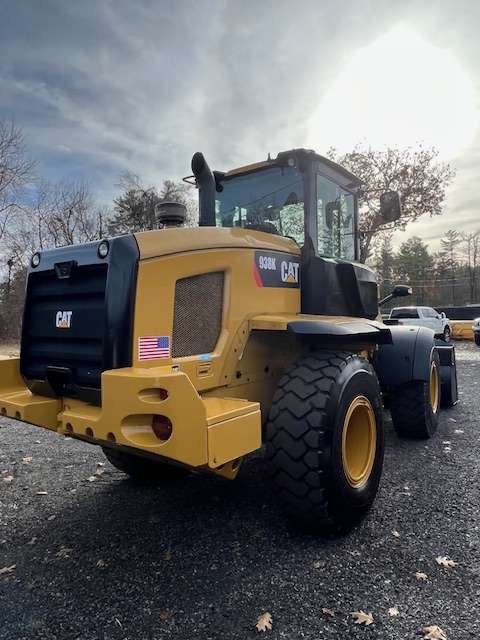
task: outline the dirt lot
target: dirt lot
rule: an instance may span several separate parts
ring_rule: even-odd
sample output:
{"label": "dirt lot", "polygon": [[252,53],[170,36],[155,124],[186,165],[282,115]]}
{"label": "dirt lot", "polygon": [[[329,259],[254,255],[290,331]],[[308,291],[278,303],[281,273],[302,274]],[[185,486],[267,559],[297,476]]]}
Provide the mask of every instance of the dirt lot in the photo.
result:
{"label": "dirt lot", "polygon": [[[57,639],[244,639],[260,637],[281,639],[419,639],[419,630],[426,625],[439,625],[451,640],[480,638],[480,532],[480,445],[479,394],[480,350],[465,342],[458,347],[461,404],[443,414],[438,434],[428,442],[400,441],[387,423],[387,447],[384,474],[379,497],[369,518],[346,538],[332,542],[301,536],[289,530],[268,489],[265,467],[260,455],[248,460],[235,483],[194,475],[177,483],[147,488],[135,485],[106,463],[104,474],[89,482],[103,456],[99,449],[20,423],[0,418],[0,568],[17,565],[11,572],[0,575],[0,639],[9,640],[40,638]],[[263,635],[254,630],[258,615],[268,611],[272,614],[274,628]],[[355,625],[350,613],[361,610],[372,614],[374,623],[367,627]],[[438,565],[435,558],[446,555],[458,564],[450,568]],[[334,610],[334,618],[322,613],[322,607]],[[388,615],[389,608],[398,609],[398,616]],[[426,580],[417,579],[416,572],[426,574]]]}

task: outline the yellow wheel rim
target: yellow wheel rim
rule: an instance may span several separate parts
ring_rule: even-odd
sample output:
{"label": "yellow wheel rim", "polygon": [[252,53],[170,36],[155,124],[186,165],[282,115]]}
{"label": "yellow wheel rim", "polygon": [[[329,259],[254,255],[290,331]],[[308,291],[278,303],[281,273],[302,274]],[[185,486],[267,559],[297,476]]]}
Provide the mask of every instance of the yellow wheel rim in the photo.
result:
{"label": "yellow wheel rim", "polygon": [[433,413],[436,413],[438,409],[439,399],[439,378],[438,369],[436,363],[432,360],[430,371],[430,382],[429,386],[430,400],[431,408]]}
{"label": "yellow wheel rim", "polygon": [[345,475],[348,482],[351,486],[357,488],[365,484],[369,479],[375,459],[377,428],[375,415],[370,401],[364,396],[357,396],[350,404],[344,419],[342,435],[342,462]]}

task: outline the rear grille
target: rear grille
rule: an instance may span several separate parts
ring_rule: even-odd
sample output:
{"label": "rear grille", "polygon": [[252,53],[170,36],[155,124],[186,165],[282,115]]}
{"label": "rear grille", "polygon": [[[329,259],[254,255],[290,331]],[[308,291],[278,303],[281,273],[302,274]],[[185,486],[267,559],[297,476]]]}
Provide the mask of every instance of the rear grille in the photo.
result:
{"label": "rear grille", "polygon": [[[103,357],[105,326],[105,298],[108,266],[105,262],[75,267],[69,278],[59,279],[54,270],[31,272],[29,276],[23,329],[22,350],[22,372],[27,378],[41,380],[48,378],[49,367],[70,369],[70,383],[82,387],[100,388],[100,375],[103,369]],[[71,321],[70,328],[57,328],[56,323],[56,316],[59,311],[71,312]]]}
{"label": "rear grille", "polygon": [[224,279],[224,272],[215,272],[185,278],[177,280],[175,289],[174,320],[172,342],[172,357],[179,357],[209,353],[214,350],[219,337],[222,326]]}

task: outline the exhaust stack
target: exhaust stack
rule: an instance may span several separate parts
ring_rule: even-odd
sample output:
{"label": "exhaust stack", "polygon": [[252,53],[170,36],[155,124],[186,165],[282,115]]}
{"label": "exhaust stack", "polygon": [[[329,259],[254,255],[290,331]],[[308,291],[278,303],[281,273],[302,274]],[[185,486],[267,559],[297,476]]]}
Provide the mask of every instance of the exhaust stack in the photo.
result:
{"label": "exhaust stack", "polygon": [[214,176],[201,152],[196,152],[192,158],[191,167],[196,180],[196,184],[199,189],[199,226],[216,226],[215,211],[215,200],[216,184]]}

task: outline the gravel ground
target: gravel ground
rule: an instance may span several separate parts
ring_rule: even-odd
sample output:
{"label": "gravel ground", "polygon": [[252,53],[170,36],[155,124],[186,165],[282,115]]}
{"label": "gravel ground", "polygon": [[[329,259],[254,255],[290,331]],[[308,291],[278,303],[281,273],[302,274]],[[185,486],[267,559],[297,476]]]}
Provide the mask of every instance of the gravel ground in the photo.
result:
{"label": "gravel ground", "polygon": [[[0,575],[0,638],[7,640],[42,638],[55,639],[227,639],[264,637],[254,629],[258,616],[268,611],[273,617],[273,629],[264,633],[266,638],[300,639],[339,638],[415,639],[425,625],[439,625],[451,640],[480,637],[479,464],[480,435],[478,415],[480,350],[465,342],[458,347],[461,404],[443,413],[438,434],[429,442],[399,441],[388,424],[385,469],[379,496],[368,519],[346,538],[332,542],[301,536],[288,529],[269,492],[263,460],[257,456],[246,462],[238,479],[232,483],[215,478],[195,476],[160,487],[144,488],[134,485],[107,463],[104,474],[93,482],[87,481],[103,458],[101,450],[30,426],[0,418],[0,476],[13,475],[12,482],[0,481],[0,567],[17,565],[11,573]],[[372,612],[374,623],[367,627],[354,625],[351,611]],[[437,565],[436,556],[448,556],[459,564],[451,569]],[[326,617],[321,608],[335,610],[335,618]],[[425,572],[427,580],[417,580],[415,572]],[[398,616],[388,616],[390,607],[398,609]]]}

